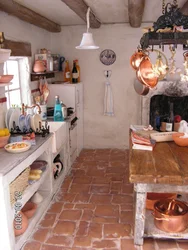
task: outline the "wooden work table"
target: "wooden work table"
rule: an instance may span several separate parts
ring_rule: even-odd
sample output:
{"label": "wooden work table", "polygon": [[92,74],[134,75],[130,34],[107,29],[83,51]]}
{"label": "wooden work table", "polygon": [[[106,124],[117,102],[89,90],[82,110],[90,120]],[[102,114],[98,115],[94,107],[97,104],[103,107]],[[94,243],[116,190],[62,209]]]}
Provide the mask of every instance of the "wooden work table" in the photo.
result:
{"label": "wooden work table", "polygon": [[149,209],[146,213],[145,205],[147,192],[170,193],[188,193],[188,147],[182,147],[178,146],[173,142],[158,142],[155,147],[153,151],[137,150],[133,150],[130,142],[129,172],[129,181],[134,184],[134,189],[136,193],[135,219],[134,242],[137,245],[142,245],[144,237],[168,238],[183,239],[188,239],[188,229],[181,233],[166,233],[157,229],[154,225],[154,220]]}

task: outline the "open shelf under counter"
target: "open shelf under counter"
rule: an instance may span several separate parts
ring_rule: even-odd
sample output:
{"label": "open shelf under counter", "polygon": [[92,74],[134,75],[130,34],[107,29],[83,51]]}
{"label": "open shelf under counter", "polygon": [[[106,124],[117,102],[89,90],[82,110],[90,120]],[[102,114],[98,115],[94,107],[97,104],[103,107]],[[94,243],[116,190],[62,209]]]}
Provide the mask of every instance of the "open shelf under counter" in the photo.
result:
{"label": "open shelf under counter", "polygon": [[15,242],[16,240],[15,250],[20,250],[23,245],[28,238],[31,234],[36,228],[36,227],[41,220],[41,219],[45,214],[45,213],[47,210],[49,205],[52,198],[52,197],[47,191],[45,192],[40,191],[40,193],[43,197],[43,201],[38,205],[36,212],[32,218],[30,219],[29,220],[29,224],[27,230],[21,235],[16,237]]}
{"label": "open shelf under counter", "polygon": [[[146,210],[146,217],[145,224],[144,237],[150,237],[164,239],[168,239],[166,238],[173,239],[187,239],[188,237],[188,228],[184,231],[177,233],[168,233],[158,229],[155,225],[154,222],[154,216],[152,215],[153,211],[151,210]],[[180,198],[178,198],[176,199],[187,203],[188,201],[188,194],[184,193],[182,193]]]}
{"label": "open shelf under counter", "polygon": [[62,183],[63,183],[64,180],[67,173],[66,168],[64,169],[63,167],[63,169],[58,177],[58,178],[53,180],[53,193],[54,195],[57,191],[59,187],[60,188]]}
{"label": "open shelf under counter", "polygon": [[[32,184],[27,186],[26,190],[25,188],[22,198],[18,201],[20,202],[22,206],[21,209],[25,204],[34,194],[39,188],[42,184],[47,178],[49,175],[50,177],[50,172],[51,170],[49,166],[47,165],[46,169],[42,174],[40,179]],[[15,211],[14,204],[15,206],[15,202],[12,206],[13,212]],[[49,188],[49,192],[50,194],[50,190]]]}

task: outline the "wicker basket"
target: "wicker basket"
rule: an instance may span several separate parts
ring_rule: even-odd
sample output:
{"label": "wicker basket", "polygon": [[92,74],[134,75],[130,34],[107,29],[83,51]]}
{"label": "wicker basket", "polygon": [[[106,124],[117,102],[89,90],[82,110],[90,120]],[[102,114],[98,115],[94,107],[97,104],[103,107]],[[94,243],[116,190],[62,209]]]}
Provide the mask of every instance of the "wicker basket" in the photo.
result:
{"label": "wicker basket", "polygon": [[28,178],[30,171],[30,167],[27,168],[23,171],[21,172],[19,176],[17,176],[17,178],[12,181],[9,186],[10,192],[10,201],[12,205],[15,201],[15,194],[16,190],[18,192],[22,192],[22,194],[28,185]]}

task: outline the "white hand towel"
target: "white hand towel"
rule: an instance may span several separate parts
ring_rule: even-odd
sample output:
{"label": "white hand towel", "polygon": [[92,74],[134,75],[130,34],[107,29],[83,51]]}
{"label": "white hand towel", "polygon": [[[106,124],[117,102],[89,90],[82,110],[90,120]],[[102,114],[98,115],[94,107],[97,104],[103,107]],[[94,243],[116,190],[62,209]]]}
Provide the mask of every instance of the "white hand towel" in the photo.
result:
{"label": "white hand towel", "polygon": [[105,86],[105,90],[104,105],[104,115],[107,116],[114,116],[113,98],[112,90],[111,85],[109,81],[106,81]]}

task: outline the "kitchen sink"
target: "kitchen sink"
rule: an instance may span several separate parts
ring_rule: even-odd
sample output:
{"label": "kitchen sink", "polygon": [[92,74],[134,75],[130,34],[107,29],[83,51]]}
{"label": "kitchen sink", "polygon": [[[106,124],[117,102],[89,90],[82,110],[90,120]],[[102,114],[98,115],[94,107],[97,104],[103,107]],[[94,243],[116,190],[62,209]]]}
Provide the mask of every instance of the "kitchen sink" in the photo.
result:
{"label": "kitchen sink", "polygon": [[62,146],[66,141],[67,137],[67,124],[66,122],[62,122],[48,121],[48,124],[50,128],[50,133],[53,133],[52,144],[52,152],[55,153],[59,151]]}

